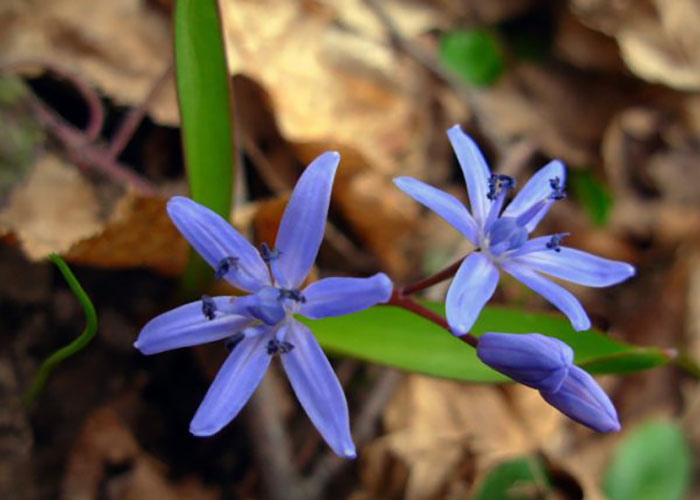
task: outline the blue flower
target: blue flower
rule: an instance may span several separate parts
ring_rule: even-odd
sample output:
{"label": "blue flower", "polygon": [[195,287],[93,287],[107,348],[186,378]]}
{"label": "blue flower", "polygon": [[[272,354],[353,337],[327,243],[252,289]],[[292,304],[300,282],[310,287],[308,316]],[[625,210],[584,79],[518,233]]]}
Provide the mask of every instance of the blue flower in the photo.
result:
{"label": "blue flower", "polygon": [[540,393],[547,402],[572,419],[599,432],[617,432],[621,428],[615,408],[607,395],[587,372],[573,364],[570,368],[560,388],[556,391],[550,392],[541,389]]}
{"label": "blue flower", "polygon": [[447,132],[465,177],[472,213],[453,196],[415,179],[406,177],[395,178],[394,182],[401,190],[439,215],[459,231],[479,249],[464,259],[449,288],[446,300],[447,320],[454,334],[461,335],[470,330],[484,305],[493,295],[499,279],[500,268],[548,300],[567,316],[576,330],[590,329],[590,321],[581,304],[570,292],[541,274],[592,287],[605,287],[621,282],[634,275],[635,268],[627,263],[606,259],[561,245],[563,233],[529,239],[530,234],[555,201],[564,197],[565,169],[562,163],[555,160],[542,167],[525,185],[503,211],[506,194],[516,186],[513,178],[502,175],[493,175],[475,143],[456,124]]}
{"label": "blue flower", "polygon": [[300,289],[315,259],[323,237],[333,181],[339,160],[339,153],[327,152],[315,159],[299,179],[283,215],[274,248],[262,247],[260,253],[219,215],[185,197],[175,197],[169,200],[167,210],[176,227],[201,256],[216,270],[216,276],[251,294],[241,297],[210,297],[178,307],[155,318],[145,325],[134,345],[144,354],[153,354],[173,349],[225,339],[231,352],[216,376],[190,425],[190,431],[197,436],[213,435],[230,422],[246,403],[261,380],[273,356],[278,354],[292,386],[303,408],[334,452],[342,457],[355,457],[355,448],[350,434],[347,404],[341,387],[328,360],[309,329],[293,317],[297,314],[313,319],[349,314],[388,300],[394,287],[388,277],[381,273],[368,278],[332,278],[322,279]]}
{"label": "blue flower", "polygon": [[479,339],[477,346],[477,356],[485,364],[518,382],[533,388],[553,392],[558,390],[567,376],[569,369],[572,365],[574,355],[573,351],[566,343],[554,338],[535,333],[529,334],[485,333]]}

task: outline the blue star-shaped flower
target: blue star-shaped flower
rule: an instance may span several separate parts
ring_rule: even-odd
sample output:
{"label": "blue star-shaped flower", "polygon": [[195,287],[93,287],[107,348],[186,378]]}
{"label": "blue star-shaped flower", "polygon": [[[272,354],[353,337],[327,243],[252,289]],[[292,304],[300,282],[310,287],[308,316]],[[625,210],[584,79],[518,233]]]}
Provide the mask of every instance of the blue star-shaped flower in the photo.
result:
{"label": "blue star-shaped flower", "polygon": [[230,422],[238,413],[257,387],[274,355],[278,354],[298,399],[321,434],[336,454],[346,457],[355,457],[355,448],[350,434],[347,404],[341,387],[329,362],[309,329],[294,318],[295,313],[313,319],[339,316],[365,309],[389,299],[393,286],[386,274],[379,273],[369,278],[332,278],[322,279],[300,289],[317,255],[323,236],[333,181],[339,161],[339,153],[327,152],[315,159],[307,168],[297,183],[282,218],[274,249],[263,246],[260,253],[222,218],[210,210],[185,197],[175,197],[168,201],[167,210],[176,227],[201,256],[216,270],[216,276],[251,294],[243,297],[213,297],[203,296],[202,300],[181,306],[152,319],[141,331],[135,345],[143,354],[153,354],[173,349],[225,339],[232,350],[216,376],[190,425],[190,431],[197,436],[213,435]]}
{"label": "blue star-shaped flower", "polygon": [[514,179],[501,175],[492,175],[486,162],[475,143],[456,125],[447,131],[465,178],[472,212],[453,196],[413,178],[401,177],[395,179],[395,183],[401,190],[439,215],[458,230],[479,249],[465,258],[451,283],[446,300],[447,320],[454,334],[461,335],[470,330],[484,305],[493,295],[499,279],[500,268],[548,300],[567,316],[576,330],[590,329],[590,321],[579,301],[566,289],[544,277],[541,273],[575,283],[593,287],[609,286],[625,280],[634,275],[634,267],[626,263],[602,258],[571,248],[561,246],[562,233],[528,239],[530,234],[555,201],[564,197],[565,169],[561,162],[554,160],[539,170],[502,211],[507,192],[515,187]]}

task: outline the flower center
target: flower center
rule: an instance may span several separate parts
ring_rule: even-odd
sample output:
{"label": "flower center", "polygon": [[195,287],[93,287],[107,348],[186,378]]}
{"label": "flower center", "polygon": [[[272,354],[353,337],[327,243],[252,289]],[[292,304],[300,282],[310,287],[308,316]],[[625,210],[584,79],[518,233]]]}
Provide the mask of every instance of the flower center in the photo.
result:
{"label": "flower center", "polygon": [[505,252],[518,249],[528,240],[528,233],[525,227],[519,225],[517,219],[512,217],[502,217],[495,220],[491,226],[485,238],[484,250],[491,254],[494,257],[498,257]]}

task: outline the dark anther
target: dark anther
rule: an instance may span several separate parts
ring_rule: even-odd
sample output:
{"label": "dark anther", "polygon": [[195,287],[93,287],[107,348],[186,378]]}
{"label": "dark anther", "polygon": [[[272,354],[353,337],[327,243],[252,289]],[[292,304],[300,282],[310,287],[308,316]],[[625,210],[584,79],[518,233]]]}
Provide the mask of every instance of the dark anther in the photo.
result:
{"label": "dark anther", "polygon": [[268,341],[266,348],[267,355],[274,355],[278,350],[281,354],[285,354],[294,349],[294,345],[286,341],[281,342],[276,339],[272,339]]}
{"label": "dark anther", "polygon": [[226,349],[230,352],[231,351],[244,339],[245,335],[241,332],[237,332],[228,339],[227,340],[225,344]]}
{"label": "dark anther", "polygon": [[229,256],[222,259],[218,263],[215,271],[215,275],[216,279],[220,279],[224,277],[231,269],[236,270],[238,269],[238,265],[239,259],[233,256]]}
{"label": "dark anther", "polygon": [[546,244],[547,248],[555,251],[556,252],[560,252],[561,250],[561,243],[565,235],[563,234],[554,234]]}
{"label": "dark anther", "polygon": [[549,180],[552,191],[551,196],[552,200],[560,200],[566,197],[566,193],[559,177],[555,177]]}
{"label": "dark anther", "polygon": [[264,241],[261,245],[260,253],[264,261],[267,263],[278,258],[281,252],[277,248],[270,249],[268,245]]}
{"label": "dark anther", "polygon": [[288,299],[292,300],[296,302],[305,303],[306,299],[302,293],[297,289],[279,289],[279,298],[280,300],[284,299]]}
{"label": "dark anther", "polygon": [[202,295],[201,299],[202,303],[202,312],[205,317],[209,320],[213,320],[215,318],[216,306],[215,302],[210,296],[206,295]]}
{"label": "dark anther", "polygon": [[507,191],[515,188],[516,183],[514,178],[506,175],[498,174],[492,174],[488,180],[489,184],[489,190],[487,194],[487,198],[491,200],[495,200],[498,195],[503,191]]}

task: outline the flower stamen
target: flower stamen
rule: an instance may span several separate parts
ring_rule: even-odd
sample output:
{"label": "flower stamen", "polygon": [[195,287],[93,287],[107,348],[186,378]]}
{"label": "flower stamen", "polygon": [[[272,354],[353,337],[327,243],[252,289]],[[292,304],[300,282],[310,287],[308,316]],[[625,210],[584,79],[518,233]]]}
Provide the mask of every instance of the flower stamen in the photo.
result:
{"label": "flower stamen", "polygon": [[289,289],[279,288],[279,300],[288,299],[296,302],[305,303],[306,299],[299,289]]}
{"label": "flower stamen", "polygon": [[275,354],[279,351],[282,355],[290,352],[294,349],[294,345],[286,341],[280,341],[276,339],[272,339],[267,342],[266,349],[267,354],[271,356]]}
{"label": "flower stamen", "polygon": [[560,200],[566,197],[566,193],[559,177],[555,177],[549,180],[550,186],[552,188],[552,192],[550,196],[552,200]]}
{"label": "flower stamen", "polygon": [[263,261],[269,264],[270,262],[279,258],[281,251],[276,248],[270,249],[266,242],[262,242],[260,252]]}
{"label": "flower stamen", "polygon": [[238,265],[239,259],[233,256],[229,256],[220,260],[216,267],[215,274],[216,279],[220,279],[224,277],[231,270],[238,270]]}
{"label": "flower stamen", "polygon": [[566,234],[554,234],[546,244],[547,248],[555,251],[556,252],[561,252],[561,243]]}
{"label": "flower stamen", "polygon": [[210,296],[206,295],[202,295],[201,299],[202,303],[202,312],[205,317],[209,320],[213,320],[216,315],[215,313],[217,309],[214,300]]}

